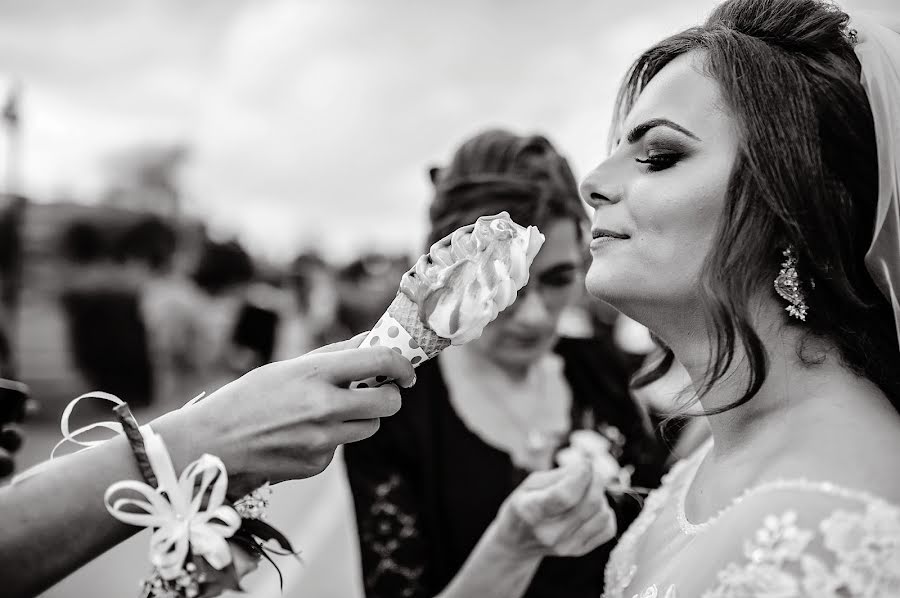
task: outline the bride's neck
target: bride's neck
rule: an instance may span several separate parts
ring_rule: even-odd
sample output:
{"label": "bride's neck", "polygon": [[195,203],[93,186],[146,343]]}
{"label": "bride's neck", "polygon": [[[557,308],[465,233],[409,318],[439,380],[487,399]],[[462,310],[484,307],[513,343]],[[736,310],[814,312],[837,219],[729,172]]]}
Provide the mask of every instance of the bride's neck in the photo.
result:
{"label": "bride's neck", "polygon": [[847,397],[871,392],[870,383],[852,374],[841,365],[836,349],[825,343],[810,339],[806,341],[805,354],[815,359],[816,366],[805,365],[797,352],[804,339],[802,328],[781,325],[779,313],[768,313],[756,319],[770,324],[755,327],[766,352],[767,366],[762,385],[753,398],[741,405],[730,407],[745,395],[751,375],[749,361],[738,336],[735,340],[735,354],[730,367],[703,395],[702,388],[711,364],[711,342],[700,317],[692,320],[681,318],[676,326],[662,326],[655,331],[672,350],[676,359],[686,368],[696,392],[702,392],[700,403],[705,412],[728,408],[724,413],[707,416],[718,454],[724,455],[741,451],[752,437],[756,447],[764,445],[775,450],[831,408]]}

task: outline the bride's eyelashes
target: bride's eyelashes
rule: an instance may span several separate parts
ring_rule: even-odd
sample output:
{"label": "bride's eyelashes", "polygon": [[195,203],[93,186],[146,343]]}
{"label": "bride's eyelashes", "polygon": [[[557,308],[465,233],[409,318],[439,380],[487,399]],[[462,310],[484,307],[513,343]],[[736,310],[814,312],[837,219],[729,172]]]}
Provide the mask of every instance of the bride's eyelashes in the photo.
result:
{"label": "bride's eyelashes", "polygon": [[692,152],[691,144],[695,142],[683,139],[679,133],[673,133],[663,127],[657,127],[647,132],[645,137],[635,141],[636,156],[635,161],[644,166],[649,173],[662,171],[674,166]]}
{"label": "bride's eyelashes", "polygon": [[684,155],[677,152],[656,152],[650,151],[645,158],[635,158],[636,162],[646,165],[648,172],[656,172],[667,169],[675,165]]}

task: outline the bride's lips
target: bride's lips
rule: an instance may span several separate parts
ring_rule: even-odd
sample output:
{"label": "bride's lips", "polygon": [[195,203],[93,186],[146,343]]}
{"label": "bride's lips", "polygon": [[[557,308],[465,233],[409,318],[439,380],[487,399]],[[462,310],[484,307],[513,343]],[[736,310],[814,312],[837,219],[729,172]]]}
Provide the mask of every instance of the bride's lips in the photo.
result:
{"label": "bride's lips", "polygon": [[592,231],[592,240],[590,244],[591,248],[593,249],[614,241],[630,239],[629,235],[620,232],[599,228],[594,228]]}

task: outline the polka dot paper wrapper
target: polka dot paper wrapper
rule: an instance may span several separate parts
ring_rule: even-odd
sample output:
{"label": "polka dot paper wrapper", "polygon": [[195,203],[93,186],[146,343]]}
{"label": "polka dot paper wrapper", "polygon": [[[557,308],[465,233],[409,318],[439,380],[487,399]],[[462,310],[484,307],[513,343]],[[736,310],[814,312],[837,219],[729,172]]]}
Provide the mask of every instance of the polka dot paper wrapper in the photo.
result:
{"label": "polka dot paper wrapper", "polygon": [[[362,342],[361,347],[374,346],[387,346],[404,356],[416,367],[428,359],[434,357],[451,344],[450,340],[440,337],[419,317],[418,306],[403,293],[399,291],[383,316]],[[351,388],[378,386],[389,381],[385,376],[351,383]]]}
{"label": "polka dot paper wrapper", "polygon": [[[429,355],[421,348],[419,344],[401,324],[393,317],[386,312],[362,342],[361,347],[378,346],[386,346],[406,357],[415,367],[428,359]],[[378,377],[352,383],[350,388],[362,388],[379,386],[389,381],[387,377],[380,376]]]}

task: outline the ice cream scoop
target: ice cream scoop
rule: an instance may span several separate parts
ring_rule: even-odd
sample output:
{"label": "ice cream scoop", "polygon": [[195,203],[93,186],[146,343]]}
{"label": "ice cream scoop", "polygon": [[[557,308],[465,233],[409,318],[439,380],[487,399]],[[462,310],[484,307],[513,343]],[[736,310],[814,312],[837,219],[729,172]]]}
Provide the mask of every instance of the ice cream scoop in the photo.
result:
{"label": "ice cream scoop", "polygon": [[453,344],[463,344],[479,337],[487,324],[495,319],[499,313],[514,302],[518,291],[527,284],[531,263],[544,242],[544,237],[535,226],[524,227],[515,223],[505,211],[493,216],[480,217],[474,224],[459,229],[433,245],[430,249],[401,280],[400,291],[418,306],[419,316],[433,331]]}

